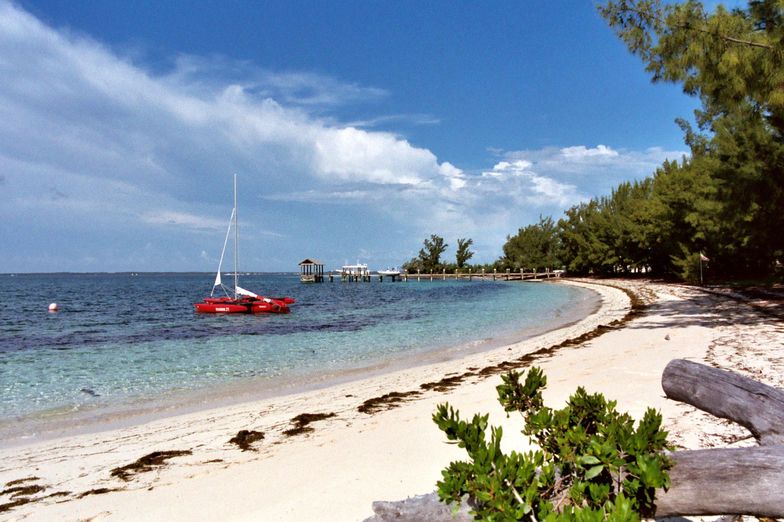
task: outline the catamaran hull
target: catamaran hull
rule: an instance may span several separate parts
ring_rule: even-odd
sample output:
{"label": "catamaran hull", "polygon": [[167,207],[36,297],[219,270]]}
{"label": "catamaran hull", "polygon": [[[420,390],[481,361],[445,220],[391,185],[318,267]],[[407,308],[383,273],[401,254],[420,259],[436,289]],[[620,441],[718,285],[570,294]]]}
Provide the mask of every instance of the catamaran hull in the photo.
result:
{"label": "catamaran hull", "polygon": [[224,303],[226,304],[210,303],[196,303],[194,305],[197,312],[202,313],[251,313],[249,306],[233,304]]}
{"label": "catamaran hull", "polygon": [[250,301],[246,302],[226,301],[221,302],[219,299],[209,299],[201,303],[194,303],[195,310],[200,313],[213,313],[220,314],[243,313],[247,314],[252,313],[289,313],[290,309],[286,303],[282,302]]}
{"label": "catamaran hull", "polygon": [[257,297],[236,299],[230,297],[206,298],[200,303],[195,303],[194,305],[197,312],[204,313],[288,313],[290,310],[288,305],[294,303],[294,299],[289,297],[279,298],[270,298],[258,296]]}

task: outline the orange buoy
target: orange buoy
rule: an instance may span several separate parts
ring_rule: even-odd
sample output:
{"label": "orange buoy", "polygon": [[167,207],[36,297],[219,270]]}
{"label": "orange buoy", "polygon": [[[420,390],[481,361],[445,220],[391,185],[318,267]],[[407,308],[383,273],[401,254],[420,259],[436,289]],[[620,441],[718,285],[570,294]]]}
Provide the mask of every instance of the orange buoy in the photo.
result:
{"label": "orange buoy", "polygon": [[48,308],[48,311],[51,312],[57,312],[59,308],[57,303],[51,303]]}

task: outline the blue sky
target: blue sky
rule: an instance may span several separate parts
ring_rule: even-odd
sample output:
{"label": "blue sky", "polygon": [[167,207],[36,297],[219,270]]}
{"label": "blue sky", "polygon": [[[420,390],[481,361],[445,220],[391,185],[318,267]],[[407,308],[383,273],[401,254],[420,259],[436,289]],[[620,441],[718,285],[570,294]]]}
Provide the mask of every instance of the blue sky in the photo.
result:
{"label": "blue sky", "polygon": [[641,64],[600,19],[592,2],[235,1],[161,2],[0,0],[0,226],[0,272],[59,271],[211,271],[216,267],[231,209],[232,173],[238,173],[242,270],[292,271],[303,257],[319,257],[330,268],[358,260],[378,269],[415,257],[425,237],[439,233],[450,246],[445,257],[452,258],[457,237],[472,237],[478,263],[498,259],[506,236],[548,214],[558,219],[567,207],[607,192],[619,182],[648,176],[665,158],[680,159],[687,151],[674,118],[690,117],[697,103],[672,85],[651,83]]}

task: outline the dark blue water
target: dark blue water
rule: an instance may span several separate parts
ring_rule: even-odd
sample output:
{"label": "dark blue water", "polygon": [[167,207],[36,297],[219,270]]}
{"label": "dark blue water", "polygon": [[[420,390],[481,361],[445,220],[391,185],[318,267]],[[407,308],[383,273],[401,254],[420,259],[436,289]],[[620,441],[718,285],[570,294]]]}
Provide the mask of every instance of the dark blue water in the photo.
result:
{"label": "dark blue water", "polygon": [[[60,416],[87,408],[116,407],[187,390],[203,390],[253,379],[301,380],[387,362],[413,359],[434,351],[457,356],[504,339],[517,338],[579,319],[594,305],[595,298],[591,292],[565,285],[464,281],[300,284],[296,275],[242,275],[241,286],[265,295],[289,295],[298,299],[289,315],[227,315],[195,314],[192,304],[207,295],[213,276],[208,274],[38,274],[34,275],[0,275],[0,399],[0,423],[45,416]],[[57,302],[61,311],[51,314],[46,309],[51,302]]]}

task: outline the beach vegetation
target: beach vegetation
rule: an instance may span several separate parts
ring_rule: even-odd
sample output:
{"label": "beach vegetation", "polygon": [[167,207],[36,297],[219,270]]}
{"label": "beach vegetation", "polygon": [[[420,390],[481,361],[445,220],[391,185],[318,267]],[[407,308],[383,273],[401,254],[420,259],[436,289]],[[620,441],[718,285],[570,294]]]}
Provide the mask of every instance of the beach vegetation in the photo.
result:
{"label": "beach vegetation", "polygon": [[512,371],[502,376],[502,384],[497,387],[499,401],[508,414],[516,412],[523,416],[523,432],[539,449],[523,453],[513,451],[506,453],[501,450],[502,428],[489,426],[488,415],[475,414],[470,421],[461,419],[460,414],[447,404],[440,404],[432,418],[450,442],[466,450],[468,460],[453,462],[442,472],[442,479],[437,484],[439,499],[457,506],[467,497],[476,518],[486,520],[598,520],[631,521],[654,515],[655,489],[669,487],[670,461],[663,452],[670,447],[661,426],[662,416],[650,407],[636,426],[630,415],[616,411],[616,401],[609,401],[601,394],[590,394],[580,387],[568,400],[565,408],[554,410],[544,405],[542,391],[546,385],[546,377],[539,368],[531,367],[523,382],[520,372]]}

